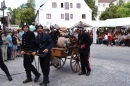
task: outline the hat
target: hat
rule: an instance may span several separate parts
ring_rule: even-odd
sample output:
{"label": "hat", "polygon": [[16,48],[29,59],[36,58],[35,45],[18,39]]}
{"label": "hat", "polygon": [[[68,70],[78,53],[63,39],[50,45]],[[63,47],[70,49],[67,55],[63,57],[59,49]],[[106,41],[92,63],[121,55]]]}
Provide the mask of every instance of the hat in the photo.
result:
{"label": "hat", "polygon": [[34,27],[36,27],[36,31],[38,27],[42,27],[43,30],[43,26],[40,24],[38,24]]}
{"label": "hat", "polygon": [[52,25],[51,24],[50,29],[54,29],[56,28]]}
{"label": "hat", "polygon": [[22,31],[25,25],[26,26],[29,28],[29,25],[26,23],[24,23],[22,27]]}

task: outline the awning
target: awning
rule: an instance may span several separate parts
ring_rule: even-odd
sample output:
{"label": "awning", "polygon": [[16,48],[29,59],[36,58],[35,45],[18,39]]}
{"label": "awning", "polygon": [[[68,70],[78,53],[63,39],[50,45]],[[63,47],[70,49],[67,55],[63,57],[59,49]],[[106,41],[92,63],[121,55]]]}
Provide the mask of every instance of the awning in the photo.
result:
{"label": "awning", "polygon": [[91,27],[93,26],[89,24],[81,21],[79,21],[79,22],[69,28],[72,29],[79,27],[77,26],[87,27]]}

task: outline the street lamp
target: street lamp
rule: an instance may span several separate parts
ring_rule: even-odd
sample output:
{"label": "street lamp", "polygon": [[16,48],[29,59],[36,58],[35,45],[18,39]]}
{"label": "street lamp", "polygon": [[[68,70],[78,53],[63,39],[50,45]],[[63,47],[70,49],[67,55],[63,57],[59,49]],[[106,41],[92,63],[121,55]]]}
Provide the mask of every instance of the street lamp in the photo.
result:
{"label": "street lamp", "polygon": [[7,12],[8,20],[8,24],[9,26],[8,27],[10,28],[10,21],[11,17],[10,16],[10,12]]}
{"label": "street lamp", "polygon": [[2,1],[4,2],[1,2],[1,6],[0,10],[3,11],[3,27],[4,33],[6,36],[6,33],[4,23],[5,23],[4,16],[4,10],[7,8],[5,4],[5,0]]}

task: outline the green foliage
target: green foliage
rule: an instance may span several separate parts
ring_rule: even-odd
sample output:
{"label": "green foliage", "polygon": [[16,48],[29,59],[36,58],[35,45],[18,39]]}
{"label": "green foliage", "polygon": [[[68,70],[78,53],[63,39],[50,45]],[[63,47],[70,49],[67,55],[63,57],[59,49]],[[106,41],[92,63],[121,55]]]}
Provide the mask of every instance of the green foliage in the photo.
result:
{"label": "green foliage", "polygon": [[33,24],[31,23],[34,22],[35,18],[35,0],[27,0],[27,3],[23,4],[22,3],[19,7],[12,10],[9,6],[8,10],[10,11],[11,17],[11,24],[17,24],[21,25],[25,22],[29,24]]}
{"label": "green foliage", "polygon": [[118,8],[118,6],[113,4],[114,3],[110,3],[109,6],[109,8],[106,8],[106,10],[102,12],[101,16],[100,14],[100,20],[104,20],[109,19],[116,18],[120,17],[120,14],[117,14],[116,11]]}
{"label": "green foliage", "polygon": [[95,5],[95,0],[85,0],[86,4],[91,8],[92,12],[92,20],[95,20],[97,16],[98,7],[96,6]]}
{"label": "green foliage", "polygon": [[129,2],[125,4],[123,1],[124,0],[119,0],[119,2],[115,5],[112,3],[110,3],[109,8],[108,8],[103,12],[102,13],[100,16],[100,20],[104,20],[114,18],[119,18],[126,17],[130,17],[130,2]]}
{"label": "green foliage", "polygon": [[125,4],[124,5],[117,9],[117,13],[121,14],[122,17],[130,17],[130,2],[129,2]]}

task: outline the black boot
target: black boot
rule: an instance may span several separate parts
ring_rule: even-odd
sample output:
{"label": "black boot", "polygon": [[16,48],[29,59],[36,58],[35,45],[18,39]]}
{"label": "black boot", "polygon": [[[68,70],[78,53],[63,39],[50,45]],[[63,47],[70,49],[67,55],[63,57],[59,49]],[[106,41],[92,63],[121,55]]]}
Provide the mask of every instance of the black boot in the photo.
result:
{"label": "black boot", "polygon": [[37,74],[34,80],[34,82],[37,82],[39,79],[41,75],[39,72],[38,76]]}
{"label": "black boot", "polygon": [[7,76],[9,81],[12,81],[13,80],[11,76]]}
{"label": "black boot", "polygon": [[31,71],[26,71],[27,79],[23,81],[23,83],[27,83],[32,81],[31,75]]}
{"label": "black boot", "polygon": [[87,73],[85,72],[80,72],[79,75],[83,75]]}
{"label": "black boot", "polygon": [[32,78],[31,77],[27,77],[27,79],[23,81],[23,83],[27,83],[32,81]]}
{"label": "black boot", "polygon": [[47,86],[47,83],[43,83],[39,86]]}
{"label": "black boot", "polygon": [[44,77],[43,82],[42,82],[38,85],[41,85],[45,83],[49,83],[49,77]]}
{"label": "black boot", "polygon": [[13,80],[8,70],[9,69],[5,70],[5,73],[9,81],[12,81]]}
{"label": "black boot", "polygon": [[86,76],[89,76],[91,71],[88,71],[86,74]]}
{"label": "black boot", "polygon": [[41,75],[35,68],[33,65],[32,70],[32,71],[35,76],[34,82],[37,82],[39,79]]}

